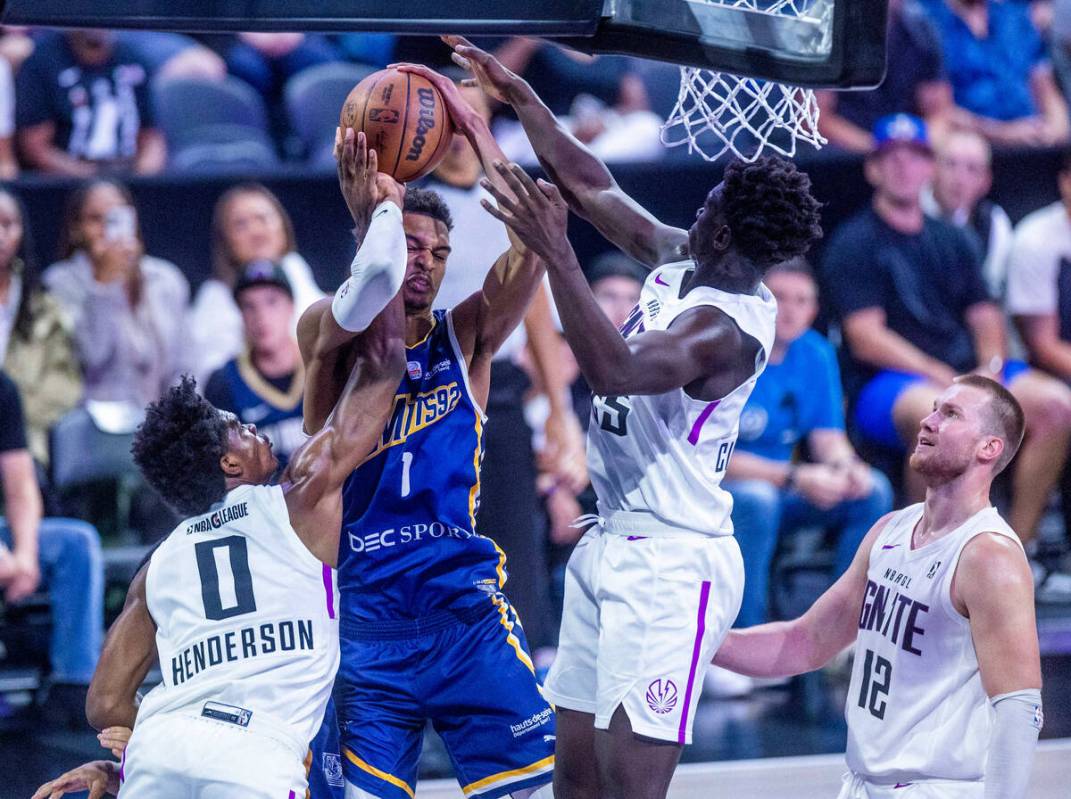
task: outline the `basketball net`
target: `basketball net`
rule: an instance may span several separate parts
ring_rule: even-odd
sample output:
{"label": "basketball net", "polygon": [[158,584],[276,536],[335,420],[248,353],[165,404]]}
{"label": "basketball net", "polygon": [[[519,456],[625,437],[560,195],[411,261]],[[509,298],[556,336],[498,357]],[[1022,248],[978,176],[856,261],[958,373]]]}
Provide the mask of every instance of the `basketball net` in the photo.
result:
{"label": "basketball net", "polygon": [[[677,102],[662,128],[661,139],[667,147],[687,146],[689,153],[697,153],[708,161],[716,160],[728,151],[744,161],[753,162],[768,148],[788,157],[795,156],[797,139],[819,148],[828,141],[818,131],[819,110],[813,90],[756,78],[691,67],[681,67],[681,82]],[[693,4],[734,8],[766,15],[795,17],[814,24],[815,35],[807,43],[807,49],[819,52],[828,46],[833,0],[730,0],[686,0]]]}

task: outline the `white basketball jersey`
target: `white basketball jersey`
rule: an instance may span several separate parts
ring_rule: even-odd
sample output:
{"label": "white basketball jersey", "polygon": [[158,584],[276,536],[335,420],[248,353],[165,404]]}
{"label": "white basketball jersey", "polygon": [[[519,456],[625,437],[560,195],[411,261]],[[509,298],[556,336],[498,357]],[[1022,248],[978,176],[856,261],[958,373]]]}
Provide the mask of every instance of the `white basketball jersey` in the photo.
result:
{"label": "white basketball jersey", "polygon": [[847,764],[855,774],[875,782],[907,782],[926,779],[973,781],[983,779],[993,714],[982,683],[968,620],[954,608],[951,596],[952,581],[963,547],[977,535],[988,532],[1003,535],[1019,543],[1018,537],[993,506],[978,512],[953,532],[918,549],[911,549],[912,534],[923,513],[923,504],[916,504],[896,513],[875,541],[871,552],[846,709],[848,727]]}
{"label": "white basketball jersey", "polygon": [[240,486],[207,513],[182,522],[153,553],[148,567],[146,590],[149,611],[157,626],[156,640],[163,681],[147,695],[138,712],[139,724],[146,716],[177,711],[226,719],[242,726],[263,725],[287,736],[303,751],[319,729],[339,662],[339,645],[335,573],[312,555],[292,528],[281,486]]}
{"label": "white basketball jersey", "polygon": [[711,402],[692,398],[682,388],[655,395],[607,397],[593,396],[593,415],[588,434],[588,462],[591,479],[598,497],[599,513],[612,528],[615,518],[656,533],[659,528],[690,531],[708,535],[732,535],[732,498],[720,485],[737,439],[740,413],[766,363],[774,341],[776,301],[762,283],[756,295],[730,293],[708,287],[697,287],[680,297],[681,284],[694,266],[692,260],[664,265],[650,274],[642,288],[640,301],[621,330],[626,339],[645,331],[666,330],[679,315],[698,306],[712,305],[730,316],[744,333],[758,341],[761,347],[752,376],[723,398]]}

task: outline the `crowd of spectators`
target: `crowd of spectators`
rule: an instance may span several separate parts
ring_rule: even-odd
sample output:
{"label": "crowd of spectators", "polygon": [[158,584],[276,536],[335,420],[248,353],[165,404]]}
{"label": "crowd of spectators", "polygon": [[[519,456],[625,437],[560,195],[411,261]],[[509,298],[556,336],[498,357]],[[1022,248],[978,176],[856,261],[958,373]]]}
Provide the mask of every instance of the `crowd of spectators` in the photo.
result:
{"label": "crowd of spectators", "polygon": [[[831,581],[843,571],[868,527],[899,499],[916,500],[921,488],[901,464],[937,394],[958,373],[980,372],[1004,381],[1027,410],[1028,436],[1010,474],[1009,517],[1033,557],[1039,600],[1071,603],[1071,577],[1058,563],[1037,557],[1036,535],[1056,490],[1071,505],[1071,274],[1071,149],[1056,178],[1062,199],[1013,225],[1007,213],[990,200],[993,148],[1066,145],[1071,137],[1071,0],[891,0],[889,78],[871,93],[819,93],[822,131],[835,148],[862,153],[873,200],[833,231],[814,265],[795,261],[772,270],[767,281],[781,308],[769,364],[742,416],[739,442],[725,478],[749,580],[738,624],[759,624],[771,615],[771,576],[779,548],[805,528],[827,533]],[[192,290],[184,267],[146,253],[136,201],[122,179],[168,169],[168,134],[158,124],[153,92],[164,82],[242,80],[268,107],[270,132],[282,157],[308,155],[293,147],[283,108],[289,83],[304,71],[342,60],[377,67],[405,58],[447,67],[437,42],[380,35],[245,34],[196,38],[165,33],[7,30],[0,37],[0,180],[35,171],[76,178],[54,250],[60,259],[46,268],[33,261],[28,220],[15,189],[0,189],[0,469],[5,508],[0,521],[0,588],[8,605],[43,592],[60,618],[51,652],[55,705],[83,690],[100,644],[102,575],[97,529],[82,522],[49,515],[49,435],[59,419],[83,404],[119,432],[132,430],[142,408],[182,373],[192,373],[211,401],[269,434],[283,460],[301,441],[303,370],[294,335],[298,316],[325,291],[298,250],[294,222],[278,198],[262,184],[243,182],[225,187],[212,214],[211,277]],[[548,660],[554,647],[556,575],[578,533],[570,522],[594,506],[584,464],[583,439],[591,397],[558,328],[546,288],[493,365],[479,526],[494,535],[511,558],[511,598],[521,610],[538,665]],[[654,102],[677,77],[627,58],[582,56],[533,39],[498,41],[497,53],[510,67],[527,76],[576,136],[609,162],[662,158]],[[481,209],[483,164],[458,136],[426,186],[442,194],[458,230],[438,302],[449,307],[477,290],[495,255],[510,246],[505,229]],[[645,270],[622,254],[610,251],[586,266],[597,300],[611,319],[620,324],[639,300]],[[468,101],[491,119],[509,157],[530,162],[531,149],[517,125],[476,90],[464,89]],[[820,309],[832,336],[813,328]]]}

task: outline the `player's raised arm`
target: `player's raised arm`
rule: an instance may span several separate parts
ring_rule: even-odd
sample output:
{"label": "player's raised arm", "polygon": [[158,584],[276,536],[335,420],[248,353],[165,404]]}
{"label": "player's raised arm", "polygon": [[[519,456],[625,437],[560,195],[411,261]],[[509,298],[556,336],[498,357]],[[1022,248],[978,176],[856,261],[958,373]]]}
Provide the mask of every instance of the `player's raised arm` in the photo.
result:
{"label": "player's raised arm", "polygon": [[109,630],[87,694],[86,713],[89,724],[99,731],[114,726],[133,728],[137,712],[137,691],[151,668],[157,661],[156,626],[149,612],[146,599],[146,578],[148,567],[147,561],[139,570],[131,582],[123,609]]}
{"label": "player's raised arm", "polygon": [[443,40],[454,49],[456,63],[472,71],[478,85],[491,96],[512,106],[521,122],[539,160],[550,179],[558,185],[571,210],[591,222],[607,239],[645,265],[653,267],[686,257],[688,240],[686,231],[661,223],[620,188],[603,162],[563,127],[526,81],[506,68],[490,54],[474,46],[462,37],[448,36]]}
{"label": "player's raised arm", "polygon": [[389,176],[378,172],[376,151],[368,147],[364,133],[339,129],[336,134],[335,152],[340,189],[353,220],[358,250],[350,266],[350,273],[332,297],[317,301],[304,312],[298,324],[298,341],[306,371],[303,411],[305,431],[311,434],[319,430],[336,404],[348,375],[348,363],[339,361],[343,346],[367,328],[399,290],[406,270],[406,249],[402,218],[404,187]]}
{"label": "player's raised arm", "polygon": [[1033,581],[1028,562],[1021,548],[1009,538],[993,534],[977,536],[964,548],[953,579],[952,600],[958,611],[967,614],[983,686],[995,710],[994,724],[990,737],[985,778],[985,799],[1018,799],[1026,795],[1037,738],[1042,725],[1040,656],[1035,615]]}
{"label": "player's raised arm", "polygon": [[306,545],[323,563],[336,564],[341,518],[340,491],[345,480],[373,449],[380,437],[391,411],[394,394],[405,368],[405,323],[402,297],[399,293],[385,308],[362,335],[358,354],[335,407],[320,430],[293,455],[283,476],[282,483],[293,526]]}
{"label": "player's raised arm", "polygon": [[745,675],[757,677],[789,677],[818,669],[856,639],[860,608],[864,598],[871,549],[892,514],[888,514],[876,522],[862,542],[848,570],[800,617],[794,620],[764,624],[749,628],[730,631],[713,660],[714,664]]}

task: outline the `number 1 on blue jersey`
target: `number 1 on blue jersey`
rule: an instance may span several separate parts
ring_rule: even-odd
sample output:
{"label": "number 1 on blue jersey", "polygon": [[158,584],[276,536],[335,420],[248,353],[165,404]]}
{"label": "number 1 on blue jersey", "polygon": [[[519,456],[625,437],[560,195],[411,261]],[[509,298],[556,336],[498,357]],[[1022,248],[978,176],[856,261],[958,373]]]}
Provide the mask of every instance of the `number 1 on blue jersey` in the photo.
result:
{"label": "number 1 on blue jersey", "polygon": [[401,491],[400,495],[402,498],[409,496],[411,490],[410,479],[410,471],[412,462],[414,456],[412,452],[404,452],[401,457],[402,463],[402,472]]}

